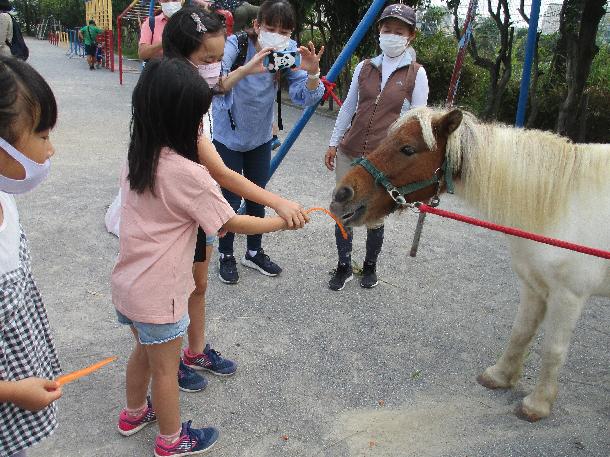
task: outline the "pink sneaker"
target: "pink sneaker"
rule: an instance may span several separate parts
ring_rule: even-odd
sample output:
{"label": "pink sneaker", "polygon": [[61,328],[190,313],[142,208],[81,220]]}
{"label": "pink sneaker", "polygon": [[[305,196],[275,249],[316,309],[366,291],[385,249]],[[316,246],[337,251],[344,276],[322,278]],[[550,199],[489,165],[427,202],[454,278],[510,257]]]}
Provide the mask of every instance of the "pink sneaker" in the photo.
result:
{"label": "pink sneaker", "polygon": [[232,376],[236,371],[237,365],[234,361],[221,357],[220,353],[211,348],[207,343],[202,354],[192,354],[188,349],[184,349],[182,358],[185,364],[189,367],[196,370],[202,370],[207,371],[218,376]]}
{"label": "pink sneaker", "polygon": [[148,425],[157,421],[156,415],[151,403],[150,397],[147,397],[147,409],[141,417],[137,419],[130,418],[126,411],[126,410],[121,411],[118,424],[118,430],[121,435],[126,436],[130,436],[136,433]]}

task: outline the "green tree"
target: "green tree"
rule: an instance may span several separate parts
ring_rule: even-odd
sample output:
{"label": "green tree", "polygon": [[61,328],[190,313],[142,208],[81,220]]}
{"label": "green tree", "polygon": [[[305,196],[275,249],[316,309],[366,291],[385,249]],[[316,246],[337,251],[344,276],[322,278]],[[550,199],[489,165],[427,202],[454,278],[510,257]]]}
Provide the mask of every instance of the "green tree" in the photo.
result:
{"label": "green tree", "polygon": [[[507,0],[487,0],[488,12],[490,19],[481,24],[478,33],[476,29],[469,43],[468,50],[475,64],[488,71],[489,77],[489,86],[487,92],[486,106],[480,115],[484,119],[492,120],[497,118],[502,105],[503,97],[506,91],[512,75],[512,52],[514,36],[514,29]],[[448,5],[454,16],[454,32],[457,39],[461,39],[462,32],[459,26],[459,19],[458,10],[461,0],[449,0]],[[493,54],[486,56],[483,50],[479,51],[481,46],[493,49]],[[479,41],[478,34],[482,29],[485,33]],[[497,36],[498,46],[489,45],[494,42]],[[496,31],[492,32],[494,27]]]}
{"label": "green tree", "polygon": [[63,26],[70,28],[85,24],[86,20],[85,15],[85,6],[83,0],[40,0],[40,11],[42,17],[52,16],[56,19],[60,21]]}
{"label": "green tree", "polygon": [[13,2],[13,7],[17,15],[17,17],[22,28],[27,35],[33,35],[35,30],[35,26],[38,22],[40,18],[40,0],[21,0]]}
{"label": "green tree", "polygon": [[421,32],[426,35],[432,35],[438,32],[443,32],[446,24],[446,17],[451,13],[445,6],[430,6],[425,9],[421,18]]}
{"label": "green tree", "polygon": [[565,0],[561,11],[558,47],[557,69],[561,71],[565,64],[565,79],[567,83],[567,88],[564,101],[561,105],[557,119],[556,129],[557,133],[567,136],[577,141],[584,139],[585,134],[588,97],[585,90],[593,61],[599,50],[596,41],[599,24],[606,12],[605,7],[607,0]]}

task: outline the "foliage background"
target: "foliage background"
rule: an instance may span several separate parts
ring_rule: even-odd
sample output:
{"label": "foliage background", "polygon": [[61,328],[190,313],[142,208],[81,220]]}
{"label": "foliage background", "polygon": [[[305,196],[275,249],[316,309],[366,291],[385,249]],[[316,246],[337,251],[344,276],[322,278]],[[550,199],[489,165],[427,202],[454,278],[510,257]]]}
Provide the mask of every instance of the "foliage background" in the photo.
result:
{"label": "foliage background", "polygon": [[[321,63],[323,74],[327,72],[371,4],[373,0],[289,0],[296,9],[298,21],[295,37],[300,42],[313,41],[317,47],[324,45],[326,50]],[[451,29],[446,27],[448,9],[443,6],[431,6],[428,0],[407,0],[406,2],[423,12],[421,29],[413,45],[417,52],[418,61],[426,67],[430,88],[429,105],[440,105],[444,103],[457,52],[457,41]],[[585,91],[587,103],[584,141],[610,143],[610,109],[608,103],[610,99],[610,21],[607,13],[598,40],[599,51],[593,61]],[[558,33],[550,35],[541,35],[539,45],[538,115],[528,123],[529,127],[553,130],[561,103],[565,100],[566,86],[565,76],[553,71],[558,40]],[[14,7],[26,33],[32,34],[36,24],[43,18],[53,16],[68,28],[85,24],[83,0],[14,0]],[[467,53],[456,98],[456,104],[479,115],[483,112],[489,97],[490,79],[489,72],[476,65],[471,55]],[[512,63],[511,76],[502,98],[497,120],[509,124],[514,124],[519,91],[527,29],[515,26],[514,43],[511,51]],[[360,61],[378,54],[377,27],[371,29],[338,79],[337,91],[341,97],[345,97],[355,65]],[[498,31],[491,18],[482,15],[477,18],[474,34],[480,56],[493,60],[501,44]],[[137,56],[137,27],[126,27],[123,34],[124,42],[123,51],[127,57]],[[129,4],[131,0],[113,0],[114,19]],[[519,18],[512,17],[513,27]],[[260,4],[260,0],[249,0],[254,4]]]}

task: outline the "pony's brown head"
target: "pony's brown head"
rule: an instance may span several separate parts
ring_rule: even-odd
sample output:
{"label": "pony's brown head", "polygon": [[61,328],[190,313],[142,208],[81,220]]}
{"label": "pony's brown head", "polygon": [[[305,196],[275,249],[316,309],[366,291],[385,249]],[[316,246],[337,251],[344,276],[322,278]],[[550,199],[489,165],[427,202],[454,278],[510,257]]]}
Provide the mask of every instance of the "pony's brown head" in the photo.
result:
{"label": "pony's brown head", "polygon": [[[449,135],[458,128],[462,120],[462,112],[456,109],[432,119],[431,125],[432,131],[421,125],[418,113],[428,108],[416,108],[400,119],[389,129],[387,137],[367,158],[396,188],[430,179],[437,174],[445,159],[445,149]],[[335,188],[330,209],[347,226],[358,226],[379,220],[397,209],[397,205],[383,186],[377,184],[372,176],[361,166],[354,166],[342,179]],[[405,196],[407,202],[427,201],[437,193],[437,185],[431,185]]]}

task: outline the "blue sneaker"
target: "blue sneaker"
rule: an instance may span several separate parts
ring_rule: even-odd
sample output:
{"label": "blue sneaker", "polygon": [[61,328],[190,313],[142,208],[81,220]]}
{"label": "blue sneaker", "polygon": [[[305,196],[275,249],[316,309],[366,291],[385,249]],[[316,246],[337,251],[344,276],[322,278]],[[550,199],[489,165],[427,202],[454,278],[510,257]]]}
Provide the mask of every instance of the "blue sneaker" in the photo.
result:
{"label": "blue sneaker", "polygon": [[179,389],[185,392],[196,392],[201,391],[205,389],[208,383],[207,379],[194,371],[194,370],[185,365],[181,358],[178,373],[178,379]]}
{"label": "blue sneaker", "polygon": [[157,457],[180,456],[186,456],[202,454],[212,448],[217,441],[219,436],[218,430],[212,427],[208,427],[199,429],[191,429],[191,420],[182,424],[182,428],[179,440],[170,446],[164,443],[158,435],[156,439],[154,455]]}
{"label": "blue sneaker", "polygon": [[202,354],[192,354],[188,349],[184,349],[183,356],[184,363],[188,366],[197,370],[204,370],[219,376],[231,376],[236,372],[237,364],[230,360],[223,358],[220,353],[211,348],[207,343]]}

